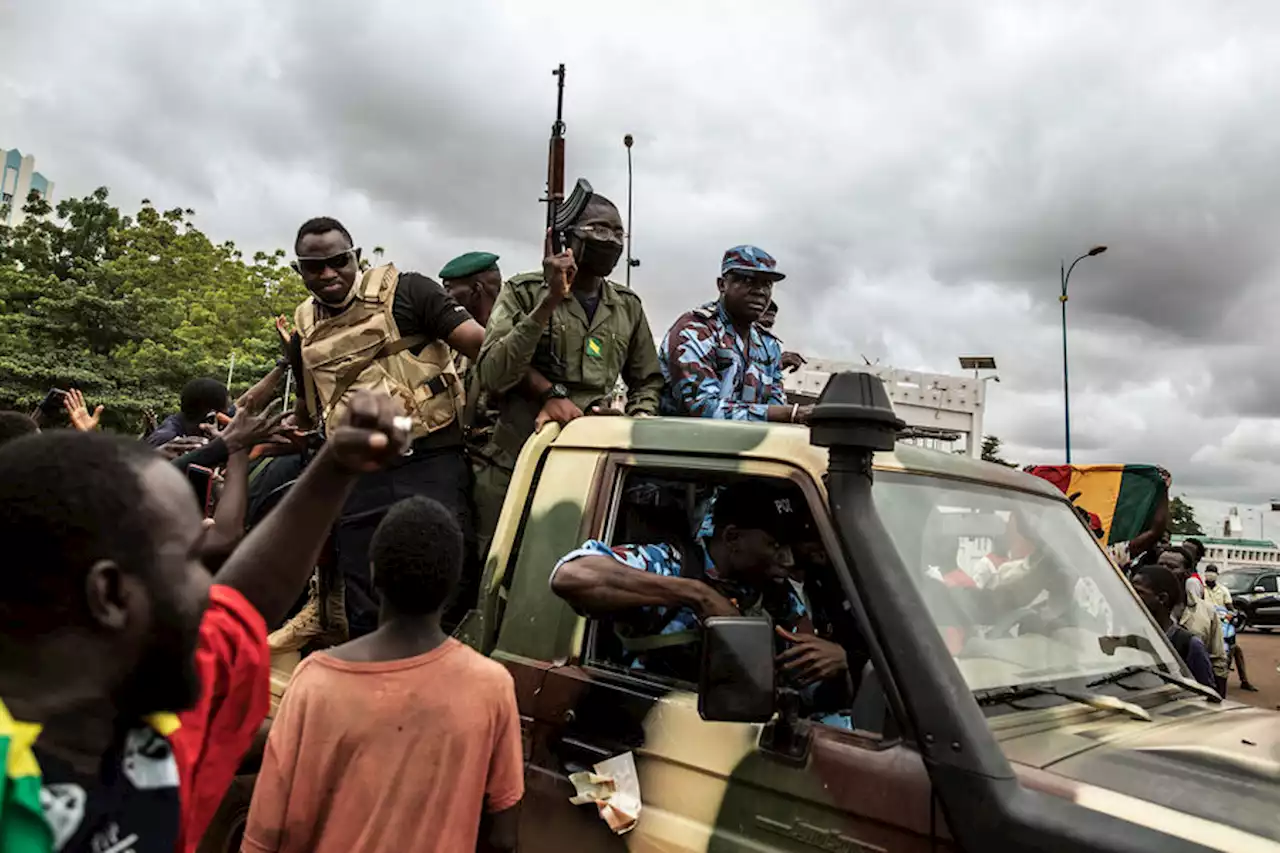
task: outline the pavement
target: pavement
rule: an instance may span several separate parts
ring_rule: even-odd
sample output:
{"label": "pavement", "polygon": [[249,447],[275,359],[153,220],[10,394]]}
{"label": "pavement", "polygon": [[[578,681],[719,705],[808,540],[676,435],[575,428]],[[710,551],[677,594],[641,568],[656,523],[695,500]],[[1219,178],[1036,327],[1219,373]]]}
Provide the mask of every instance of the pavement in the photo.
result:
{"label": "pavement", "polygon": [[1232,700],[1269,709],[1280,709],[1280,672],[1276,671],[1280,663],[1280,630],[1275,630],[1271,633],[1262,633],[1256,630],[1250,630],[1238,636],[1238,641],[1244,652],[1247,671],[1251,682],[1260,692],[1251,693],[1239,689],[1238,674],[1233,670],[1229,676],[1227,695]]}

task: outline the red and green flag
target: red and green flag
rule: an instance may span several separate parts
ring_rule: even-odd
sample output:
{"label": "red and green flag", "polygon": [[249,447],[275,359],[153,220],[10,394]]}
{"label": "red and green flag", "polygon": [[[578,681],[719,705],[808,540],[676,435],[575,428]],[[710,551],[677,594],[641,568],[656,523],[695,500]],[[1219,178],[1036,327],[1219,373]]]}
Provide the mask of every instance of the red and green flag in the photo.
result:
{"label": "red and green flag", "polygon": [[1168,487],[1167,475],[1156,465],[1133,464],[1127,465],[1098,464],[1092,465],[1028,466],[1025,471],[1048,481],[1073,500],[1074,504],[1090,516],[1090,525],[1103,543],[1109,545],[1127,542],[1149,528],[1161,495]]}

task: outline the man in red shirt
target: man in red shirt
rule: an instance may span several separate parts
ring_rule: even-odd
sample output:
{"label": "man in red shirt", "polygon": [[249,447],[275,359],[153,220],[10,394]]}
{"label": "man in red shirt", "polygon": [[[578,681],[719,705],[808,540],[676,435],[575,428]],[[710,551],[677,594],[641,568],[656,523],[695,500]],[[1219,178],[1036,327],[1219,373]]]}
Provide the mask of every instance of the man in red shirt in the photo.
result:
{"label": "man in red shirt", "polygon": [[145,446],[101,434],[62,432],[25,437],[0,448],[0,530],[11,569],[0,586],[0,716],[15,732],[9,742],[5,798],[38,766],[41,815],[8,808],[0,817],[0,845],[20,837],[26,848],[71,851],[129,850],[142,853],[194,850],[270,706],[266,623],[280,620],[306,583],[328,532],[358,476],[396,458],[408,442],[390,398],[366,393],[353,400],[350,413],[290,493],[225,561],[213,584],[200,559],[208,527],[184,477]]}

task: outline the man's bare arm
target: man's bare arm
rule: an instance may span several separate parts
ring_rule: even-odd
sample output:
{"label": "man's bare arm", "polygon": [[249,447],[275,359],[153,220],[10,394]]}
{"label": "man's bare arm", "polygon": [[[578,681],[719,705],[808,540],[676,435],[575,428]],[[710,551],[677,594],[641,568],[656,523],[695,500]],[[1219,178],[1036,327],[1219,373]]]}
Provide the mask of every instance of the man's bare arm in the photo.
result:
{"label": "man's bare arm", "polygon": [[324,447],[279,505],[256,526],[227,560],[215,580],[238,590],[259,612],[269,625],[277,623],[300,594],[313,570],[332,525],[361,472],[375,470],[396,458],[407,443],[407,434],[395,426],[395,417],[402,411],[388,395],[360,392],[352,399],[344,424],[330,435]]}

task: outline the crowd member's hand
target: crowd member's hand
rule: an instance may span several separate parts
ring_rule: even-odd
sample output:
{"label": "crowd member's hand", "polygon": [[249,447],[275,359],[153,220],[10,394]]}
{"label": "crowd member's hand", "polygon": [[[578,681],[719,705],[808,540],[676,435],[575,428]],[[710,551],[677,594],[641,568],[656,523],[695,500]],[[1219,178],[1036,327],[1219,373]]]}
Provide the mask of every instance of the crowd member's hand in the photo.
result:
{"label": "crowd member's hand", "polygon": [[547,232],[543,264],[543,276],[548,288],[548,295],[554,304],[558,304],[567,297],[577,272],[577,266],[571,249],[566,249],[553,256],[550,231]]}
{"label": "crowd member's hand", "polygon": [[408,448],[412,421],[404,412],[403,405],[388,395],[362,391],[353,396],[342,423],[327,439],[323,454],[350,472],[357,473],[377,470],[397,458]]}
{"label": "crowd member's hand", "polygon": [[246,450],[258,444],[270,441],[276,433],[285,415],[280,413],[272,417],[268,414],[275,404],[269,404],[260,412],[254,412],[247,407],[237,409],[236,414],[217,435],[226,444],[229,455]]}
{"label": "crowd member's hand", "polygon": [[808,362],[800,353],[791,352],[783,352],[781,358],[780,365],[783,370],[793,373]]}
{"label": "crowd member's hand", "polygon": [[801,634],[789,632],[779,626],[775,630],[780,637],[793,644],[777,656],[776,661],[783,671],[791,675],[800,686],[822,682],[848,671],[847,656],[843,647],[836,643],[822,639],[812,634]]}
{"label": "crowd member's hand", "polygon": [[704,585],[697,607],[698,616],[702,619],[724,616],[737,616],[741,613],[733,602],[710,587]]}
{"label": "crowd member's hand", "polygon": [[145,438],[157,429],[158,425],[158,420],[155,412],[150,408],[146,408],[142,410],[143,429],[140,437]]}
{"label": "crowd member's hand", "polygon": [[73,388],[68,391],[63,399],[63,405],[69,416],[71,423],[76,430],[84,432],[98,430],[100,417],[105,407],[99,404],[91,415],[88,411],[82,392]]}
{"label": "crowd member's hand", "polygon": [[597,404],[589,407],[585,414],[593,416],[621,416],[625,413],[620,410],[603,404]]}
{"label": "crowd member's hand", "polygon": [[172,460],[198,449],[206,443],[206,439],[198,436],[179,436],[162,445],[158,449],[167,459]]}
{"label": "crowd member's hand", "polygon": [[563,426],[571,421],[583,416],[583,412],[572,400],[565,398],[551,398],[545,402],[535,421],[535,432],[540,431],[543,426],[551,421]]}
{"label": "crowd member's hand", "polygon": [[275,318],[274,325],[277,333],[281,340],[281,346],[283,353],[286,357],[289,355],[290,346],[293,333],[288,319],[283,313]]}

